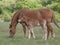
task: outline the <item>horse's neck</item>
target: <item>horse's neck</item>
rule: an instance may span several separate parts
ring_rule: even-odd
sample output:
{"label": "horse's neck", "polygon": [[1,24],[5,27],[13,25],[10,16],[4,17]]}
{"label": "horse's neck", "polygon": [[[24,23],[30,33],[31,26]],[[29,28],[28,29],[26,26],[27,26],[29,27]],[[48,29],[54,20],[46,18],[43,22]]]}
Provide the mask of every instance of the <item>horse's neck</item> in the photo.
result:
{"label": "horse's neck", "polygon": [[17,19],[13,18],[15,19],[12,18],[11,23],[12,26],[16,26],[17,24]]}
{"label": "horse's neck", "polygon": [[17,11],[12,18],[12,19],[11,23],[14,25],[18,24],[17,23],[20,12],[21,11]]}

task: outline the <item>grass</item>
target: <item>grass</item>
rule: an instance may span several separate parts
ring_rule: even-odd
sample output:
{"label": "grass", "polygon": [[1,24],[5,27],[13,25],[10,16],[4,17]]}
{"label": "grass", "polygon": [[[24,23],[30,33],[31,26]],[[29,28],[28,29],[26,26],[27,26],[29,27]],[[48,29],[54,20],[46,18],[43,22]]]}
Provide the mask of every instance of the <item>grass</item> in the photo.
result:
{"label": "grass", "polygon": [[[36,36],[36,38],[34,40],[33,38],[29,39],[26,37],[25,39],[24,37],[22,29],[22,26],[21,25],[17,25],[17,28],[15,36],[12,38],[7,37],[9,36],[9,28],[8,28],[10,23],[6,22],[2,23],[0,21],[0,45],[60,45],[60,30],[53,24],[52,24],[54,31],[56,34],[56,35],[55,39],[52,39],[51,37],[47,40],[46,41],[42,39],[41,35],[42,33],[41,32],[41,28],[37,27],[36,27],[34,31]],[[27,32],[28,34],[28,31]]]}

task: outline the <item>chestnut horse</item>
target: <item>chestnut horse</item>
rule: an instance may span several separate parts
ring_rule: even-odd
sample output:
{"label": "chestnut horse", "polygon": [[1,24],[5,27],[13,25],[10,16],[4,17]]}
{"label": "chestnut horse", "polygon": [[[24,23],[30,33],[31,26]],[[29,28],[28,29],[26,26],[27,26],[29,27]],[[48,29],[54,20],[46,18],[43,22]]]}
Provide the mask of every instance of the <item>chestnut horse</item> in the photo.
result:
{"label": "chestnut horse", "polygon": [[[46,19],[47,23],[47,28],[48,34],[47,38],[48,37],[50,32],[53,37],[54,37],[54,34],[53,29],[50,23],[52,19],[56,25],[60,28],[57,24],[55,18],[54,13],[51,9],[45,8],[43,9],[39,9],[39,11],[43,18]],[[18,17],[22,15],[20,13],[26,12],[28,9],[24,8],[25,9],[22,9],[16,12],[12,18],[11,23],[9,29],[10,27],[10,37],[13,37],[14,33],[15,35],[16,30],[16,26],[18,22]],[[25,36],[26,34],[26,27],[25,23],[21,23],[23,28],[24,34]],[[47,21],[47,19],[48,19],[48,20]]]}
{"label": "chestnut horse", "polygon": [[[43,30],[41,31],[44,32],[43,37],[46,41],[47,37],[47,31],[46,24],[46,20],[42,18],[42,17],[39,12],[40,11],[35,10],[37,11],[33,10],[28,10],[26,11],[22,11],[20,14],[17,19],[15,19],[16,21],[18,19],[18,23],[19,22],[22,24],[26,24],[24,25],[28,28],[29,34],[29,39],[30,39],[31,35],[34,39],[35,37],[33,30],[33,27],[37,26],[41,26]],[[15,22],[13,26],[10,27],[10,34],[11,37],[15,34],[16,30],[15,31],[16,27],[17,21],[15,25]],[[23,12],[23,13],[22,14],[22,12]],[[13,20],[13,21],[14,21],[15,20]],[[15,27],[14,28],[14,26],[15,26]],[[12,30],[11,28],[12,27]],[[31,33],[31,34],[30,35],[30,33]]]}

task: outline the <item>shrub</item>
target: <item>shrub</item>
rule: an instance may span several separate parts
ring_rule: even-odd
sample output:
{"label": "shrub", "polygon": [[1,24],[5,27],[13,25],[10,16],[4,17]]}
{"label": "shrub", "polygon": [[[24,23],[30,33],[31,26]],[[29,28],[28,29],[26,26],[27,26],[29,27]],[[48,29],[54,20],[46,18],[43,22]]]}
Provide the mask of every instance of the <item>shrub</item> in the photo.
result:
{"label": "shrub", "polygon": [[47,7],[53,9],[55,11],[59,12],[60,14],[60,3],[53,3],[46,6]]}
{"label": "shrub", "polygon": [[24,2],[26,1],[21,1],[23,2],[17,2],[15,6],[15,9],[27,8],[32,9],[42,8],[43,6],[40,4],[36,2],[28,1]]}

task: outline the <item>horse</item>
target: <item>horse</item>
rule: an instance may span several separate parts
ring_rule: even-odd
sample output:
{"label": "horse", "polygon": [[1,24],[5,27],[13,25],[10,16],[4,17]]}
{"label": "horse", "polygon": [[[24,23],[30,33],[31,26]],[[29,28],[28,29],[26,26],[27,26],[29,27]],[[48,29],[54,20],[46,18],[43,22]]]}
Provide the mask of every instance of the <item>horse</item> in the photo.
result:
{"label": "horse", "polygon": [[[15,20],[17,20],[18,19],[18,21],[15,21],[16,23],[13,24],[12,26],[10,26],[10,37],[13,37],[14,34],[15,34],[16,31],[16,24],[17,24],[17,22],[20,22],[20,24],[25,24],[25,25],[28,29],[29,30],[29,35],[28,38],[30,39],[31,36],[34,38],[35,38],[35,36],[33,31],[33,27],[35,27],[35,26],[41,26],[43,30],[42,31],[44,32],[43,37],[46,40],[47,39],[47,31],[46,31],[46,20],[42,18],[42,16],[40,15],[39,11],[36,10],[36,11],[35,10],[27,10],[27,11],[25,11],[23,10],[23,11],[21,11],[20,15],[18,16],[18,18],[15,17],[16,18]],[[12,19],[13,22],[14,20]],[[22,13],[23,12],[23,13]],[[14,16],[13,16],[14,17]],[[31,33],[31,34],[30,34]]]}
{"label": "horse", "polygon": [[[47,23],[47,28],[48,34],[47,38],[48,37],[50,32],[53,38],[54,36],[55,38],[54,34],[53,29],[50,23],[51,23],[51,20],[54,20],[54,22],[57,26],[58,27],[60,28],[57,24],[57,22],[55,18],[55,16],[53,10],[46,8],[42,8],[44,9],[38,9],[43,18],[46,19]],[[16,26],[18,22],[18,16],[22,15],[20,13],[26,12],[28,9],[26,8],[24,8],[16,12],[12,18],[11,23],[9,27],[10,28],[10,31],[9,31],[11,36],[9,37],[13,37],[13,36],[15,33],[16,32]],[[26,34],[26,26],[23,22],[22,25],[24,33],[24,37]],[[12,32],[11,30],[13,30]],[[14,31],[14,29],[15,31],[14,33]],[[47,19],[48,19],[48,20],[47,21]]]}

